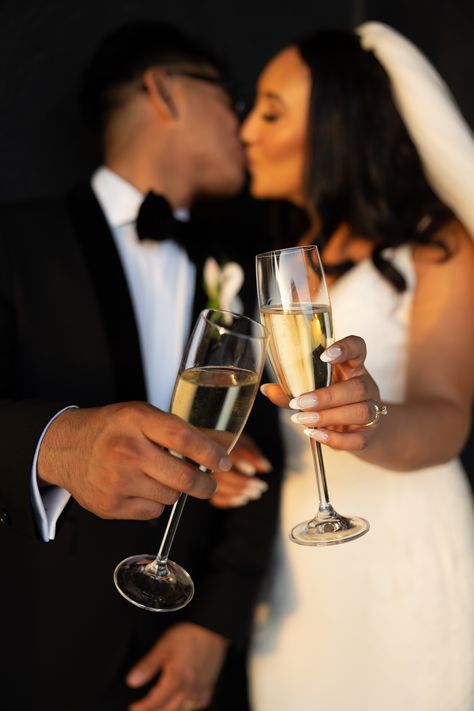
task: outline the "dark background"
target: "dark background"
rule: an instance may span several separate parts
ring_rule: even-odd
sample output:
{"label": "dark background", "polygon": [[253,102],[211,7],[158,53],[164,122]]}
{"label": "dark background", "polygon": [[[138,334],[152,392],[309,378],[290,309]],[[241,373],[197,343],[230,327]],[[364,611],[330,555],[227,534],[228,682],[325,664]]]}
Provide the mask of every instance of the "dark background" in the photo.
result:
{"label": "dark background", "polygon": [[63,190],[88,175],[95,161],[77,116],[77,88],[82,68],[105,33],[124,22],[139,18],[165,19],[174,23],[201,39],[227,58],[231,67],[240,77],[244,91],[250,96],[256,75],[268,57],[284,44],[303,32],[326,25],[352,27],[367,19],[385,21],[404,33],[424,51],[446,79],[470,124],[474,126],[474,5],[472,0],[320,0],[259,1],[209,0],[82,0],[76,3],[65,0],[0,0],[0,65],[2,72],[0,126],[0,200],[49,195]]}
{"label": "dark background", "polygon": [[[0,0],[0,65],[2,73],[0,83],[0,200],[12,200],[56,194],[87,178],[97,161],[78,117],[78,86],[82,69],[104,34],[127,21],[150,18],[170,21],[206,43],[227,59],[232,70],[239,76],[243,94],[251,99],[255,79],[262,66],[275,51],[302,33],[323,26],[353,27],[367,19],[387,22],[407,36],[424,51],[446,80],[470,125],[474,128],[474,0],[291,0],[284,2],[264,0],[167,0],[82,0],[78,2],[63,0]],[[474,470],[474,441],[472,437],[464,456],[467,469]]]}

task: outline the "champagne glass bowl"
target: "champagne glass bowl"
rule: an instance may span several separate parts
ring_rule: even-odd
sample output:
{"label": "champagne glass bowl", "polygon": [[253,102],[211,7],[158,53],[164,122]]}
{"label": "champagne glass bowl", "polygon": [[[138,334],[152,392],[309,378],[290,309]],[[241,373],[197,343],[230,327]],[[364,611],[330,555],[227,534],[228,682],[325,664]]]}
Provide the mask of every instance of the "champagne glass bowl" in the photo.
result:
{"label": "champagne glass bowl", "polygon": [[[171,411],[219,442],[229,453],[239,437],[253,405],[265,361],[268,337],[264,327],[251,319],[235,313],[208,308],[200,314],[186,347],[176,380],[171,405]],[[178,610],[190,602],[194,593],[194,584],[190,575],[184,568],[169,559],[169,553],[187,497],[182,493],[173,508],[157,555],[134,555],[119,563],[114,572],[114,582],[119,592],[132,604],[151,611],[160,612]]]}

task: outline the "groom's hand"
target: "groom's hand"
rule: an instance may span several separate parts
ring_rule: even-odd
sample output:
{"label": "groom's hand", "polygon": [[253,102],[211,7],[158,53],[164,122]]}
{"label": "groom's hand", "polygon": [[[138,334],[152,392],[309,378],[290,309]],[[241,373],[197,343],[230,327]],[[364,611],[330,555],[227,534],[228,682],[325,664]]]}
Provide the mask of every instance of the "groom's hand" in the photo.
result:
{"label": "groom's hand", "polygon": [[182,711],[186,709],[204,709],[208,706],[230,642],[213,631],[192,623],[182,622],[169,627],[149,651],[133,668],[128,674],[126,681],[129,686],[137,688],[151,681],[159,673],[159,677],[156,683],[144,697],[130,706],[128,711]]}
{"label": "groom's hand", "polygon": [[69,409],[57,417],[48,428],[40,448],[38,460],[38,473],[41,483],[51,484],[64,488],[85,508],[103,518],[148,520],[161,515],[164,505],[174,503],[181,492],[203,499],[211,497],[216,487],[215,477],[170,454],[167,448],[211,470],[228,470],[233,465],[225,450],[218,444],[178,417],[161,411],[145,403],[130,402],[89,409]]}

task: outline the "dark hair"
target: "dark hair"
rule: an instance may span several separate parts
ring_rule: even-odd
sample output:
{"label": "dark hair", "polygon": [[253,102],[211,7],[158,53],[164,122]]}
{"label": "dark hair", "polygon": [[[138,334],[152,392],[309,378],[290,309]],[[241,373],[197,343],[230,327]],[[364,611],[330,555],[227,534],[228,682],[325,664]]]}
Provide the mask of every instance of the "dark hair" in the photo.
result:
{"label": "dark hair", "polygon": [[[308,122],[308,150],[305,177],[305,191],[307,202],[320,218],[321,232],[319,238],[323,245],[341,223],[346,222],[353,233],[365,236],[374,242],[372,260],[381,273],[401,292],[406,288],[405,279],[381,253],[386,247],[409,243],[427,243],[440,245],[446,257],[450,251],[435,235],[441,226],[452,218],[452,213],[437,197],[426,180],[419,156],[394,103],[389,77],[372,52],[364,50],[356,33],[340,30],[322,30],[295,43],[311,73],[312,83]],[[344,262],[339,271],[345,271],[353,264]]]}
{"label": "dark hair", "polygon": [[120,89],[129,84],[140,79],[146,69],[155,66],[165,65],[190,64],[198,67],[211,66],[221,74],[225,71],[222,61],[177,28],[166,23],[155,21],[138,21],[120,27],[108,35],[97,49],[84,73],[81,94],[81,104],[84,115],[90,127],[101,137],[109,117],[120,105]]}

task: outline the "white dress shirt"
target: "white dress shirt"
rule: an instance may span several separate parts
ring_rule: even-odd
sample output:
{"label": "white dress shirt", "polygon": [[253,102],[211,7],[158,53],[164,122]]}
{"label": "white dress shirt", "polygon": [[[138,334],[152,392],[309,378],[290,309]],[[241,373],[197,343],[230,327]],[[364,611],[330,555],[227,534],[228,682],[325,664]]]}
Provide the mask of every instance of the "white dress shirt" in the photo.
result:
{"label": "white dress shirt", "polygon": [[[133,186],[106,167],[100,167],[92,177],[91,184],[111,230],[126,276],[136,318],[141,349],[148,402],[164,410],[168,410],[176,376],[190,325],[195,284],[195,265],[191,263],[184,249],[170,239],[159,242],[152,240],[138,240],[135,223],[144,195]],[[44,431],[38,443],[33,463],[31,488],[33,505],[41,535],[44,541],[52,540],[55,535],[56,523],[70,496],[65,490],[55,487],[41,495],[37,484],[36,467],[38,453],[41,442],[53,418]],[[189,212],[185,209],[175,210],[175,218],[183,220],[189,219]]]}

